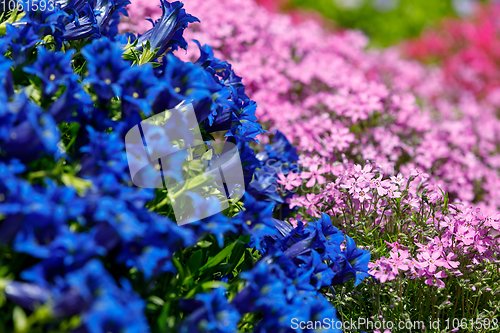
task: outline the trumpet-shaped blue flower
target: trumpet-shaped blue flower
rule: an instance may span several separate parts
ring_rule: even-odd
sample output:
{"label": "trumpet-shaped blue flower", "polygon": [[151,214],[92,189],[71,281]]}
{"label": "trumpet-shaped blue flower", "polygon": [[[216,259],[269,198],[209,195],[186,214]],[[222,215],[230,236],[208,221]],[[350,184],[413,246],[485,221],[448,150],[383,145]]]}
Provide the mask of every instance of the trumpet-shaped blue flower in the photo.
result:
{"label": "trumpet-shaped blue flower", "polygon": [[184,49],[187,47],[187,43],[183,37],[183,30],[187,27],[188,23],[199,22],[199,20],[193,16],[186,13],[181,2],[178,1],[171,3],[165,0],[160,0],[163,13],[160,19],[154,23],[153,28],[148,31],[143,35],[139,36],[138,41],[138,49],[142,50],[146,42],[149,41],[152,50],[159,48],[157,55],[159,56],[168,51],[171,52],[176,50],[180,47]]}
{"label": "trumpet-shaped blue flower", "polygon": [[123,114],[126,118],[134,113],[139,113],[142,111],[144,115],[149,116],[152,114],[152,110],[151,106],[154,102],[159,94],[162,90],[162,87],[158,80],[154,75],[152,64],[149,63],[142,66],[137,66],[131,67],[126,70],[121,72],[118,83],[121,87],[122,92],[121,96],[123,100],[122,107]]}
{"label": "trumpet-shaped blue flower", "polygon": [[182,333],[185,332],[192,332],[229,333],[236,332],[241,316],[231,303],[229,303],[222,288],[216,288],[211,293],[199,294],[194,297],[199,307],[192,313],[188,316],[181,326],[179,331]]}
{"label": "trumpet-shaped blue flower", "polygon": [[6,31],[8,35],[10,40],[9,44],[11,49],[12,57],[15,65],[19,65],[25,62],[29,51],[36,43],[40,42],[40,40],[33,30],[32,24],[28,24],[23,27],[16,27],[7,23],[6,27]]}
{"label": "trumpet-shaped blue flower", "polygon": [[74,50],[70,50],[67,52],[53,52],[48,50],[43,47],[38,47],[38,55],[37,59],[33,65],[24,68],[25,72],[36,76],[40,78],[42,82],[42,89],[44,96],[50,97],[54,95],[59,88],[59,86],[65,84],[70,77],[74,77],[74,74],[71,63],[71,59],[75,52]]}
{"label": "trumpet-shaped blue flower", "polygon": [[121,47],[118,43],[112,42],[108,39],[100,39],[92,42],[92,44],[85,46],[81,51],[87,62],[88,75],[85,79],[85,82],[91,84],[100,101],[104,103],[109,101],[112,97],[121,96],[121,87],[118,83],[121,73],[130,67],[130,63],[122,59],[123,51]]}

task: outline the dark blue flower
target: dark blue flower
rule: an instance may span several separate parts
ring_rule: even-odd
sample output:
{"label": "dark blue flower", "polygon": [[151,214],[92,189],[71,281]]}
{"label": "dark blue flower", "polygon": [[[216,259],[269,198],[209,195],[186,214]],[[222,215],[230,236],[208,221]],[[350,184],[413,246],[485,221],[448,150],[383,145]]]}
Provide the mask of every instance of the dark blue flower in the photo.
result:
{"label": "dark blue flower", "polygon": [[146,303],[133,291],[129,282],[122,278],[119,287],[100,261],[93,259],[80,269],[66,275],[65,280],[60,280],[52,289],[54,297],[54,304],[53,308],[56,315],[61,316],[80,314],[81,322],[88,332],[94,333],[117,332],[149,332],[144,313]]}
{"label": "dark blue flower", "polygon": [[298,159],[296,148],[292,146],[286,137],[280,132],[276,131],[272,140],[271,144],[264,146],[263,150],[257,154],[257,158],[264,163],[268,160],[278,160],[284,163],[297,163]]}
{"label": "dark blue flower", "polygon": [[125,8],[131,2],[128,0],[93,0],[92,2],[94,3],[93,8],[98,26],[101,33],[102,34],[109,37],[114,37],[117,33],[117,25],[119,22],[119,14],[127,15],[127,12]]}
{"label": "dark blue flower", "polygon": [[239,212],[239,214],[232,218],[233,223],[237,223],[239,230],[244,234],[252,235],[251,246],[261,250],[264,238],[278,233],[277,229],[275,228],[272,220],[272,216],[274,205],[269,202],[256,200],[252,195],[245,193],[242,201],[244,202],[245,210]]}
{"label": "dark blue flower", "polygon": [[123,242],[120,247],[117,261],[126,263],[127,266],[134,267],[144,274],[144,278],[148,280],[162,273],[169,272],[176,272],[172,260],[172,255],[177,249],[191,246],[196,240],[194,233],[189,229],[177,226],[177,224],[165,217],[161,216],[151,215],[149,221],[148,228],[143,236],[131,242]]}
{"label": "dark blue flower", "polygon": [[231,303],[229,303],[222,288],[216,288],[211,293],[199,294],[194,297],[199,307],[184,320],[179,329],[179,332],[193,332],[227,333],[232,333],[237,331],[238,323],[241,317],[238,312]]}
{"label": "dark blue flower", "polygon": [[81,172],[78,174],[83,177],[94,176],[98,177],[100,175],[111,174],[115,176],[118,180],[131,178],[127,174],[125,169],[127,168],[127,159],[124,150],[125,146],[122,138],[115,132],[107,133],[97,131],[90,126],[86,126],[86,130],[88,141],[89,142],[80,148],[80,152],[84,154],[81,159]]}
{"label": "dark blue flower", "polygon": [[87,261],[94,257],[106,255],[105,249],[97,244],[94,230],[88,233],[78,233],[62,229],[53,241],[46,245],[37,247],[40,252],[33,255],[44,260],[32,267],[25,270],[21,273],[21,278],[47,287],[58,278],[62,278],[68,273],[84,266]]}
{"label": "dark blue flower", "polygon": [[340,284],[354,277],[355,279],[355,286],[359,285],[361,281],[370,276],[368,273],[368,264],[370,260],[371,256],[369,251],[365,250],[358,249],[353,239],[347,236],[346,237],[346,248],[343,253],[345,257],[345,261],[342,269],[333,280],[333,284]]}
{"label": "dark blue flower", "polygon": [[153,105],[154,112],[158,113],[175,107],[182,102],[186,104],[193,104],[198,122],[202,122],[209,116],[201,111],[200,111],[206,103],[211,104],[212,98],[212,94],[206,81],[204,71],[201,67],[189,62],[184,62],[173,55],[167,54],[160,67],[156,69],[157,75],[163,87],[162,91],[158,96]]}
{"label": "dark blue flower", "polygon": [[79,5],[73,13],[75,15],[75,19],[71,20],[65,24],[65,30],[63,36],[64,40],[75,40],[87,38],[97,38],[101,36],[95,13],[93,8],[88,1],[74,1]]}
{"label": "dark blue flower", "polygon": [[199,20],[193,16],[186,13],[181,2],[178,1],[171,3],[165,0],[161,0],[162,11],[163,11],[161,18],[155,22],[153,28],[148,31],[143,35],[139,36],[137,49],[142,50],[146,42],[149,41],[152,50],[159,48],[157,55],[159,56],[167,52],[171,52],[180,47],[184,49],[187,47],[187,43],[182,35],[185,28],[187,27],[188,23],[199,22]]}
{"label": "dark blue flower", "polygon": [[71,61],[75,51],[70,49],[68,52],[53,52],[48,50],[43,47],[39,47],[37,60],[35,62],[32,66],[28,66],[24,68],[25,72],[36,76],[42,80],[42,89],[44,96],[51,97],[56,93],[60,85],[64,85],[67,81],[67,80],[75,75],[72,68]]}
{"label": "dark blue flower", "polygon": [[[28,99],[24,91],[15,95],[13,100],[7,103],[7,107],[0,115],[0,152],[4,155],[11,157],[16,157],[24,161],[31,161],[36,159],[43,155],[48,154],[55,156],[60,155],[59,149],[57,145],[60,139],[60,133],[56,123],[52,116],[44,112],[39,106]],[[18,148],[23,146],[23,150]]]}
{"label": "dark blue flower", "polygon": [[10,40],[9,44],[11,48],[11,55],[15,65],[19,65],[25,62],[29,51],[36,43],[40,42],[40,40],[33,30],[32,24],[28,24],[23,27],[16,27],[7,23],[6,28],[6,32]]}
{"label": "dark blue flower", "polygon": [[50,35],[54,37],[58,50],[62,44],[63,39],[63,35],[65,32],[65,26],[68,21],[71,20],[72,15],[61,9],[61,4],[58,2],[54,2],[50,3],[46,1],[44,10],[39,6],[34,6],[33,4],[41,5],[41,0],[19,0],[26,12],[25,16],[19,21],[14,23],[15,26],[32,25],[34,31],[42,40],[45,36]]}
{"label": "dark blue flower", "polygon": [[[0,100],[4,105],[14,94],[14,90],[12,74],[11,69],[13,62],[0,55]],[[2,115],[0,112],[0,118]]]}
{"label": "dark blue flower", "polygon": [[91,112],[93,102],[90,96],[83,88],[81,84],[75,76],[71,76],[66,80],[64,92],[55,100],[51,104],[47,111],[54,119],[58,123],[64,121],[68,122],[75,121],[88,117]]}
{"label": "dark blue flower", "polygon": [[85,78],[85,82],[92,85],[96,94],[102,102],[108,102],[112,97],[121,96],[121,87],[118,83],[121,73],[130,67],[130,63],[122,59],[123,51],[120,45],[107,39],[100,39],[92,42],[92,44],[86,46],[80,51],[87,61],[88,76]]}
{"label": "dark blue flower", "polygon": [[122,92],[121,96],[123,100],[122,105],[122,109],[124,117],[128,117],[134,113],[138,113],[143,112],[145,116],[152,116],[152,108],[151,106],[159,94],[162,90],[162,86],[154,74],[152,65],[149,63],[144,65],[131,67],[121,72],[118,83],[121,87]]}

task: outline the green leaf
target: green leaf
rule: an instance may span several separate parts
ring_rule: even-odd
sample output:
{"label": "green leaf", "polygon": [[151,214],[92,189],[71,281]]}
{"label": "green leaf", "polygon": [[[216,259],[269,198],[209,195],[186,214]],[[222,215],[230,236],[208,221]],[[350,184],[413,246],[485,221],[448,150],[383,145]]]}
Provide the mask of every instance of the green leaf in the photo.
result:
{"label": "green leaf", "polygon": [[204,292],[209,291],[212,289],[218,288],[222,288],[227,289],[228,285],[226,283],[219,281],[208,281],[204,283],[201,286],[204,291]]}
{"label": "green leaf", "polygon": [[246,248],[246,243],[242,242],[241,240],[237,240],[236,243],[237,243],[234,248],[229,259],[227,268],[225,268],[224,276],[232,272],[232,270],[236,268],[238,264],[240,264],[244,258],[244,256]]}
{"label": "green leaf", "polygon": [[202,250],[197,250],[199,251],[195,251],[191,256],[188,261],[188,267],[191,273],[196,274],[195,272],[197,272],[201,266],[204,255],[204,251]]}
{"label": "green leaf", "polygon": [[239,241],[236,241],[226,247],[216,255],[208,260],[208,261],[204,266],[200,268],[200,271],[203,271],[209,268],[215,267],[217,265],[230,255],[233,249],[237,243]]}
{"label": "green leaf", "polygon": [[14,327],[16,332],[26,332],[28,329],[28,322],[27,317],[24,311],[21,307],[16,306],[13,310],[13,319]]}

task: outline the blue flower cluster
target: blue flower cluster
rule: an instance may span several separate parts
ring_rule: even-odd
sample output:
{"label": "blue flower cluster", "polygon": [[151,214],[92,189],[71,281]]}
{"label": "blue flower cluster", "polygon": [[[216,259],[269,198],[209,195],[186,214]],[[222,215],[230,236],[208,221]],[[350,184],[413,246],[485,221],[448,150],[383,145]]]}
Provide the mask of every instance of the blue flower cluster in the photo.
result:
{"label": "blue flower cluster", "polygon": [[[129,1],[113,0],[59,0],[54,10],[27,12],[21,20],[6,25],[6,35],[0,37],[0,211],[0,251],[10,251],[0,262],[1,266],[15,266],[7,277],[0,274],[0,289],[8,299],[29,311],[40,311],[41,325],[50,320],[57,324],[76,316],[80,320],[64,322],[66,329],[81,332],[149,332],[151,323],[146,315],[147,300],[157,288],[161,277],[174,277],[183,271],[174,255],[201,244],[210,234],[220,248],[224,248],[229,238],[248,236],[247,251],[262,256],[255,265],[239,275],[230,272],[223,280],[240,286],[232,300],[220,287],[211,292],[190,294],[183,306],[184,320],[178,327],[179,332],[236,332],[240,322],[253,315],[255,332],[290,332],[290,318],[309,320],[326,317],[335,318],[335,310],[319,290],[355,277],[357,285],[366,275],[369,253],[356,248],[354,242],[332,226],[328,216],[294,229],[285,222],[272,218],[277,206],[284,202],[275,187],[277,171],[287,173],[296,169],[297,153],[281,133],[276,133],[272,144],[266,146],[256,155],[250,145],[263,130],[255,116],[256,103],[245,94],[245,86],[228,63],[215,58],[210,47],[199,45],[201,56],[195,63],[184,63],[171,52],[187,46],[182,34],[187,24],[198,20],[185,12],[180,2],[161,1],[163,16],[142,36],[118,35],[117,24]],[[215,215],[181,228],[169,218],[168,203],[157,210],[157,199],[165,193],[132,187],[124,144],[125,133],[145,118],[182,104],[192,103],[201,130],[208,140],[217,132],[225,132],[225,139],[239,147],[247,191],[238,212]],[[154,51],[153,62],[136,65],[123,55],[132,49],[135,55]],[[163,170],[174,174],[181,171],[181,160],[172,160]],[[13,260],[22,258],[22,265],[12,265]],[[192,195],[193,201],[205,200]]]}

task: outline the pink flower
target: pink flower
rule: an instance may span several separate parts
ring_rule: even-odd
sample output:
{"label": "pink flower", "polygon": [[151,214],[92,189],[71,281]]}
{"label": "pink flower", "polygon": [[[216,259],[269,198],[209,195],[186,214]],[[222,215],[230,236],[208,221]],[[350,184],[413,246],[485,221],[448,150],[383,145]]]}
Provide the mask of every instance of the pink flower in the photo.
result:
{"label": "pink flower", "polygon": [[287,199],[287,203],[289,204],[290,209],[292,209],[295,207],[300,207],[304,206],[305,199],[304,198],[300,196],[295,194],[292,198]]}
{"label": "pink flower", "polygon": [[316,182],[321,185],[322,184],[326,182],[326,178],[320,175],[324,173],[324,172],[323,168],[318,168],[320,167],[316,164],[313,165],[309,167],[310,172],[302,172],[300,176],[303,179],[309,179],[309,180],[306,184],[307,188],[313,187],[316,183]]}
{"label": "pink flower", "polygon": [[368,266],[370,269],[369,274],[373,275],[374,277],[382,283],[384,283],[387,281],[393,280],[396,276],[396,275],[393,271],[389,263],[385,261],[386,259],[384,258],[379,260],[374,264],[375,263],[369,263]]}
{"label": "pink flower", "polygon": [[389,198],[399,198],[401,196],[401,192],[397,191],[397,186],[393,184],[392,183],[388,189],[387,187],[387,194]]}
{"label": "pink flower", "polygon": [[398,186],[403,186],[405,181],[404,177],[403,177],[402,173],[398,173],[398,175],[396,176],[392,176],[390,177],[393,184],[397,185]]}
{"label": "pink flower", "polygon": [[470,245],[474,243],[475,233],[476,235],[475,230],[471,229],[464,225],[460,225],[462,226],[459,226],[457,231],[455,235],[457,236],[457,239],[464,243],[466,245]]}
{"label": "pink flower", "polygon": [[382,196],[388,193],[387,189],[385,187],[389,186],[389,181],[387,180],[382,180],[382,176],[377,177],[379,178],[375,178],[370,181],[370,186],[371,188],[375,188],[377,191],[378,195]]}
{"label": "pink flower", "polygon": [[445,263],[444,267],[450,269],[456,269],[459,265],[460,263],[457,261],[452,261],[453,258],[454,260],[457,256],[453,253],[448,253],[448,255],[444,258]]}
{"label": "pink flower", "polygon": [[366,164],[363,168],[361,165],[357,164],[355,165],[354,166],[354,170],[356,174],[366,176],[371,179],[373,176],[373,174],[369,172],[372,170],[372,166],[370,164]]}
{"label": "pink flower", "polygon": [[355,192],[359,191],[359,186],[363,183],[365,182],[365,178],[362,176],[361,176],[356,179],[357,178],[348,178],[345,184],[340,185],[341,188],[348,189],[350,194],[354,194]]}
{"label": "pink flower", "polygon": [[303,224],[307,224],[307,221],[304,221],[302,216],[299,214],[295,217],[297,218],[289,218],[288,220],[291,225],[295,228],[297,228],[298,224],[298,223],[300,220]]}
{"label": "pink flower", "polygon": [[420,207],[420,202],[418,198],[411,198],[411,197],[406,200],[406,203],[414,209],[419,209]]}
{"label": "pink flower", "polygon": [[359,202],[365,202],[363,201],[367,200],[371,199],[371,194],[368,192],[370,191],[369,188],[363,188],[365,189],[360,189],[354,194],[354,198],[355,198],[361,201]]}
{"label": "pink flower", "polygon": [[438,258],[442,255],[441,254],[440,252],[424,252],[418,255],[418,256],[421,261],[421,267],[426,267],[430,273],[434,273],[436,270],[437,266],[445,266],[446,264],[447,263],[443,260]]}
{"label": "pink flower", "polygon": [[439,271],[431,277],[430,277],[424,282],[428,285],[433,285],[438,287],[439,288],[443,288],[445,287],[445,283],[440,279],[447,277],[446,273],[443,271]]}
{"label": "pink flower", "polygon": [[285,189],[289,191],[293,189],[293,188],[301,185],[302,184],[302,180],[300,179],[299,175],[292,172],[291,172],[286,176],[282,173],[278,173],[278,178],[277,182],[282,185],[285,185]]}
{"label": "pink flower", "polygon": [[408,261],[408,268],[415,278],[416,277],[420,274],[416,272],[421,270],[422,266],[416,259],[412,258],[409,260]]}
{"label": "pink flower", "polygon": [[349,129],[346,127],[341,128],[335,127],[331,130],[332,133],[328,139],[325,143],[329,148],[333,149],[337,149],[338,151],[342,151],[350,146],[350,143],[354,142],[355,138],[354,134],[349,132]]}
{"label": "pink flower", "polygon": [[429,178],[429,174],[425,173],[419,169],[411,169],[410,171],[410,175],[412,176],[416,176],[416,177],[420,176],[423,181],[427,180]]}
{"label": "pink flower", "polygon": [[408,262],[408,252],[406,251],[392,251],[390,255],[390,260],[392,261],[391,266],[392,269],[395,274],[398,274],[400,269],[406,272],[409,268],[407,264]]}

